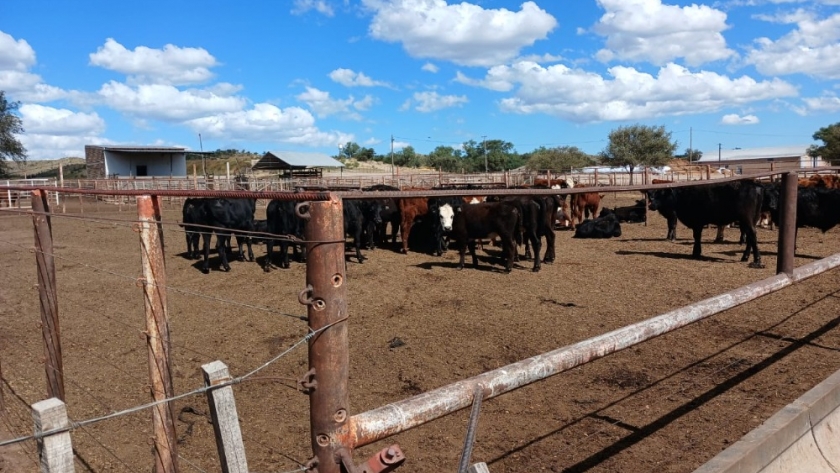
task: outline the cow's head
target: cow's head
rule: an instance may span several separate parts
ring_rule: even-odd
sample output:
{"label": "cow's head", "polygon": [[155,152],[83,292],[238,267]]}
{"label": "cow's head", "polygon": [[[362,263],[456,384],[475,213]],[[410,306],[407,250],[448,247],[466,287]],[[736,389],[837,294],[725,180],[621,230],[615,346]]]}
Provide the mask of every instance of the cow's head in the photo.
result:
{"label": "cow's head", "polygon": [[656,211],[663,209],[673,208],[674,202],[674,194],[673,189],[660,189],[652,191],[648,191],[649,207],[650,211]]}
{"label": "cow's head", "polygon": [[440,220],[440,224],[443,231],[447,232],[451,231],[453,227],[453,223],[455,212],[452,205],[447,203],[438,207],[438,212]]}

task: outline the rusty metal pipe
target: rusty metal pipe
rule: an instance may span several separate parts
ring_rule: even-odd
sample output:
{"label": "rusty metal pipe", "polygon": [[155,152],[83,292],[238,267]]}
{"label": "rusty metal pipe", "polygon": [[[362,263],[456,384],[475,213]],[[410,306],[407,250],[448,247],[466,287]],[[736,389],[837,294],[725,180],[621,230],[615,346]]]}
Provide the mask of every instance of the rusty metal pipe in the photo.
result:
{"label": "rusty metal pipe", "polygon": [[307,244],[306,280],[310,296],[303,301],[308,305],[309,328],[314,332],[327,328],[316,335],[309,341],[309,364],[314,373],[314,385],[310,391],[310,411],[311,443],[314,454],[318,461],[318,473],[340,473],[341,468],[339,451],[344,447],[346,455],[352,456],[353,446],[337,443],[332,433],[344,428],[349,416],[349,344],[347,322],[347,294],[344,249],[343,204],[339,198],[325,201],[312,202],[309,208],[310,218],[306,224],[305,233]]}
{"label": "rusty metal pipe", "polygon": [[781,200],[780,204],[780,219],[778,231],[777,273],[783,273],[789,276],[793,275],[795,259],[796,236],[797,232],[796,222],[797,216],[797,207],[798,177],[796,173],[790,172],[783,175],[782,179],[780,196]]}
{"label": "rusty metal pipe", "polygon": [[53,251],[53,245],[47,193],[40,190],[34,190],[31,195],[32,206],[34,211],[32,217],[35,233],[35,256],[36,260],[42,331],[45,351],[45,368],[46,372],[48,397],[55,397],[63,401],[67,400],[65,394],[59,320],[55,266]]}
{"label": "rusty metal pipe", "polygon": [[666,313],[563,348],[533,357],[400,401],[351,417],[348,425],[334,434],[341,444],[360,447],[421,425],[469,406],[477,386],[484,386],[485,400],[557,374],[648,340],[779,290],[806,278],[840,266],[840,252],[823,260],[805,265],[794,271],[793,279],[783,273]]}

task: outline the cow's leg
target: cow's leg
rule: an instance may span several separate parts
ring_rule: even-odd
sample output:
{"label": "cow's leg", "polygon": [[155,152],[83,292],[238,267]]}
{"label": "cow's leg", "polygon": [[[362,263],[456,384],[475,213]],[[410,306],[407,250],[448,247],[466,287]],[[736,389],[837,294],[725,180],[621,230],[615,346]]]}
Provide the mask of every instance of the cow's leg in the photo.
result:
{"label": "cow's leg", "polygon": [[667,239],[673,242],[675,241],[676,237],[677,218],[675,214],[667,218],[667,224],[668,228]]}
{"label": "cow's leg", "polygon": [[459,263],[457,267],[458,270],[462,270],[464,266],[465,258],[466,247],[466,243],[460,240],[458,242],[459,259]]}
{"label": "cow's leg", "polygon": [[193,233],[189,231],[185,231],[187,250],[187,258],[189,259],[193,259],[193,254],[192,237]]}
{"label": "cow's leg", "polygon": [[748,266],[752,268],[765,268],[761,261],[761,257],[757,245],[757,236],[755,227],[749,224],[749,221],[745,226],[744,222],[741,222],[742,233],[743,231],[745,233],[746,247],[743,255],[741,261],[748,261],[751,250],[753,254],[753,262]]}
{"label": "cow's leg", "polygon": [[717,231],[716,236],[713,242],[714,243],[723,243],[725,242],[724,235],[725,225],[717,225]]}
{"label": "cow's leg", "polygon": [[693,227],[694,244],[693,248],[692,257],[696,259],[701,259],[701,241],[703,226],[699,226],[694,228]]}
{"label": "cow's leg", "polygon": [[362,264],[365,258],[362,255],[360,250],[361,246],[362,234],[362,229],[360,225],[354,233],[354,237],[353,241],[357,258],[359,263]]}
{"label": "cow's leg", "polygon": [[402,242],[402,253],[407,254],[408,250],[408,241],[413,220],[413,215],[408,214],[403,216],[402,221],[400,227],[400,231]]}
{"label": "cow's leg", "polygon": [[270,272],[272,263],[274,238],[266,238],[266,257],[265,262],[263,268],[265,272]]}
{"label": "cow's leg", "polygon": [[202,272],[206,274],[209,273],[209,263],[210,241],[212,233],[208,232],[202,232],[203,246],[203,257]]}
{"label": "cow's leg", "polygon": [[217,251],[220,257],[221,261],[221,267],[224,271],[229,272],[231,268],[230,267],[227,256],[227,249],[230,245],[231,235],[230,233],[217,233]]}
{"label": "cow's leg", "polygon": [[476,252],[476,242],[474,239],[470,239],[467,244],[472,258],[473,267],[477,269],[478,267],[478,262]]}
{"label": "cow's leg", "polygon": [[[509,273],[512,271],[513,259],[514,254],[516,251],[516,244],[511,235],[507,235],[502,237],[502,247],[505,254],[505,272]],[[535,261],[535,265],[539,265],[539,260],[537,247],[535,244],[535,250],[537,251]]]}
{"label": "cow's leg", "polygon": [[555,252],[556,237],[554,231],[550,228],[545,231],[546,243],[546,250],[544,258],[542,263],[553,263],[556,257]]}
{"label": "cow's leg", "polygon": [[541,239],[538,235],[534,234],[530,236],[533,238],[534,258],[534,264],[532,270],[534,272],[539,272],[541,268],[540,252],[541,250]]}
{"label": "cow's leg", "polygon": [[290,269],[289,248],[290,242],[284,239],[280,242],[279,246],[281,253],[281,267],[284,269]]}

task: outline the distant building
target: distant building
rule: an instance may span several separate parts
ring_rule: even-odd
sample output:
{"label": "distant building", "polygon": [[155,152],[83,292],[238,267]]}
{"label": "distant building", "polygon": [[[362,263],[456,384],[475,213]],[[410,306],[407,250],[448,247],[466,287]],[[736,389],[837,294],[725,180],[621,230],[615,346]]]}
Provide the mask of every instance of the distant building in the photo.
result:
{"label": "distant building", "polygon": [[717,149],[703,153],[700,159],[696,163],[702,165],[708,165],[715,169],[727,169],[734,174],[741,174],[756,173],[768,171],[783,171],[819,167],[828,165],[819,157],[813,158],[807,155],[808,145],[794,145],[790,146],[769,147],[745,149]]}
{"label": "distant building", "polygon": [[299,177],[321,177],[322,168],[343,168],[344,164],[326,154],[320,153],[291,152],[287,151],[269,151],[252,166],[252,170],[276,170],[280,172],[280,177],[286,178]]}
{"label": "distant building", "polygon": [[187,177],[186,154],[186,149],[178,147],[142,146],[104,146],[86,145],[85,150],[86,169],[88,177],[92,179],[117,178],[139,178],[156,176],[177,177]]}

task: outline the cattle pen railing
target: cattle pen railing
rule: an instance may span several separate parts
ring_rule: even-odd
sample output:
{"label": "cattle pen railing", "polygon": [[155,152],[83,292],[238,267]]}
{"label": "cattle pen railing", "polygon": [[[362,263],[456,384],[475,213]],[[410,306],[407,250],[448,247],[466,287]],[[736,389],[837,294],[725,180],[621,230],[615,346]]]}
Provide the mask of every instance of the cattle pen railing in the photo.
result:
{"label": "cattle pen railing", "polygon": [[[265,192],[174,190],[154,192],[62,189],[50,187],[8,187],[12,190],[29,191],[33,196],[33,223],[49,398],[64,399],[50,210],[47,197],[49,192],[128,195],[136,197],[143,269],[142,286],[146,310],[147,342],[152,403],[141,407],[152,409],[155,472],[173,472],[179,470],[171,402],[183,396],[174,394],[169,360],[165,273],[161,221],[162,198],[167,196],[277,199],[309,202],[305,235],[307,255],[305,288],[299,295],[300,302],[307,306],[309,371],[303,384],[308,388],[310,404],[310,438],[313,456],[304,469],[321,473],[392,471],[406,458],[396,445],[381,452],[359,467],[352,458],[356,449],[473,405],[469,431],[462,457],[468,463],[480,402],[560,373],[766,295],[826,271],[840,266],[840,253],[794,269],[797,180],[795,173],[767,173],[715,180],[716,183],[783,174],[776,275],[660,315],[656,317],[365,412],[350,414],[348,312],[342,216],[343,198],[488,195],[563,195],[592,191],[588,189],[514,189],[470,191],[390,191],[374,193],[316,192]],[[227,370],[219,365],[204,365],[207,392],[223,471],[246,472],[247,467]],[[73,471],[69,432],[75,428],[62,417],[63,405],[51,399],[35,405],[36,433],[31,437],[0,442],[0,446],[37,437],[41,462],[51,472]],[[619,192],[709,184],[704,181],[641,186],[601,187],[600,192]]]}

